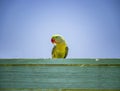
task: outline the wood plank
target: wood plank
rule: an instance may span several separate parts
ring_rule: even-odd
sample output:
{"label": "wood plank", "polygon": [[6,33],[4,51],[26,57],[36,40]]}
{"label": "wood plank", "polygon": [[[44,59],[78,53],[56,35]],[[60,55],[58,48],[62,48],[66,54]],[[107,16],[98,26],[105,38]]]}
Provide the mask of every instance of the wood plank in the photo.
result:
{"label": "wood plank", "polygon": [[119,89],[47,89],[33,88],[3,88],[1,89],[0,87],[0,91],[120,91]]}
{"label": "wood plank", "polygon": [[0,64],[120,64],[120,59],[53,59],[55,60],[51,59],[0,59]]}
{"label": "wood plank", "polygon": [[[15,60],[9,59],[0,59],[0,88],[5,90],[5,88],[14,89],[20,89],[25,88],[33,89],[33,91],[37,91],[38,89],[35,88],[41,88],[41,91],[48,91],[54,88],[55,91],[72,91],[71,89],[73,89],[73,91],[78,91],[78,89],[75,88],[78,88],[82,90],[83,89],[87,89],[89,91],[94,91],[93,88],[96,91],[99,89],[105,90],[107,91],[111,90],[115,90],[119,89],[120,90],[120,67],[119,65],[115,66],[92,66],[74,66],[76,65],[73,66],[69,65],[69,66],[63,65],[65,64],[83,64],[81,65],[90,64],[115,64],[120,64],[120,60],[116,59],[106,59],[106,61],[104,62],[105,59],[101,59],[102,62],[96,63],[96,61],[92,59],[91,59],[89,64],[88,60],[80,59],[81,60],[76,59],[72,60],[73,59],[66,59],[68,60],[62,59],[58,60],[44,59],[30,59],[30,61],[29,63],[29,59],[13,59]],[[49,64],[55,64],[51,66],[44,65],[42,66],[37,64],[46,64],[44,63]],[[12,66],[12,64],[28,64],[26,65]],[[4,64],[11,64],[11,66],[3,66],[1,65],[6,65]],[[25,91],[29,91],[30,90],[26,89]],[[61,66],[58,66],[58,64],[61,64]],[[30,64],[34,64],[35,65],[30,65]],[[65,61],[64,62],[64,63],[61,62]]]}
{"label": "wood plank", "polygon": [[34,67],[36,66],[30,67],[31,66],[27,67],[22,66],[20,67],[0,67],[0,73],[3,73],[1,74],[0,75],[0,87],[7,88],[44,88],[112,88],[120,88],[120,77],[119,73],[120,69],[119,67],[100,67],[102,68],[94,67],[57,67],[38,67],[40,66]]}

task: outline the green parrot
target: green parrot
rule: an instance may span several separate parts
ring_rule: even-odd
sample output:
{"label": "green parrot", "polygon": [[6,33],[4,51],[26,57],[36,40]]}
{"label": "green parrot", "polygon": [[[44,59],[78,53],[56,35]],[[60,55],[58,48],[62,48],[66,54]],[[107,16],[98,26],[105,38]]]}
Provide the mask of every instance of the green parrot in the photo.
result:
{"label": "green parrot", "polygon": [[58,34],[56,34],[52,36],[51,41],[54,45],[54,46],[52,50],[52,54],[51,52],[52,56],[52,59],[57,58],[66,58],[68,54],[68,49],[65,39],[63,38],[64,37]]}

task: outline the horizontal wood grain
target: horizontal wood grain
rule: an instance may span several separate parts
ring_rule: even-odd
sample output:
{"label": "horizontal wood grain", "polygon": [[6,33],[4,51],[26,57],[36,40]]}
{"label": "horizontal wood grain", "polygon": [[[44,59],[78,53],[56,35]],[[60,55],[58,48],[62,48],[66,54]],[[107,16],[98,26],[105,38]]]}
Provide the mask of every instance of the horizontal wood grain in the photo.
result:
{"label": "horizontal wood grain", "polygon": [[119,89],[48,89],[34,88],[3,88],[1,89],[0,87],[0,91],[120,91]]}
{"label": "horizontal wood grain", "polygon": [[120,64],[120,59],[0,59],[0,64]]}
{"label": "horizontal wood grain", "polygon": [[120,90],[120,59],[100,59],[96,61],[96,59],[62,59],[58,60],[46,59],[0,59],[0,91],[10,91],[10,89],[12,89],[11,91],[99,91],[99,89],[103,89],[100,91],[115,91]]}

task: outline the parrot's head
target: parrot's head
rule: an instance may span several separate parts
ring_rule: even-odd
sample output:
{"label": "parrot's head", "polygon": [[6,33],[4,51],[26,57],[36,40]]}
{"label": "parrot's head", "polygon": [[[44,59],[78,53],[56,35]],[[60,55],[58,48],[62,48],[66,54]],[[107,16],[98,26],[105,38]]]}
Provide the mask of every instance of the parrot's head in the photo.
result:
{"label": "parrot's head", "polygon": [[60,34],[56,34],[52,36],[51,41],[54,45],[55,44],[65,43],[65,41],[63,37],[64,36],[58,35]]}

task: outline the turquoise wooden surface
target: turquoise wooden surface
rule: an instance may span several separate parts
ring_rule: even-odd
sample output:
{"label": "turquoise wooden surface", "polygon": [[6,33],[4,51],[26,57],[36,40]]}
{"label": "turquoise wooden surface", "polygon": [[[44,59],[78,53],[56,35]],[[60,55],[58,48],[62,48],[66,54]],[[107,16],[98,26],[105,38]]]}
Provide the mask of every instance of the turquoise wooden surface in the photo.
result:
{"label": "turquoise wooden surface", "polygon": [[[57,60],[47,59],[0,59],[0,88],[38,88],[47,89],[47,88],[51,89],[55,88],[56,89],[62,88],[63,90],[64,88],[71,89],[77,89],[75,88],[84,89],[115,89],[119,90],[120,88],[120,66],[117,64],[120,64],[120,59],[100,59],[96,61],[96,59],[61,59]],[[106,66],[102,64],[111,64],[107,66]],[[67,67],[67,64],[76,64],[74,65],[68,65]],[[95,64],[95,66],[91,65],[94,64]],[[87,65],[85,64],[89,64],[89,66]],[[33,64],[35,65],[30,65]],[[42,65],[37,65],[40,64]],[[82,65],[77,65],[80,64]]]}
{"label": "turquoise wooden surface", "polygon": [[0,59],[0,64],[120,64],[120,59],[53,59],[55,60],[51,59]]}

